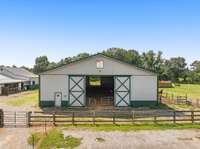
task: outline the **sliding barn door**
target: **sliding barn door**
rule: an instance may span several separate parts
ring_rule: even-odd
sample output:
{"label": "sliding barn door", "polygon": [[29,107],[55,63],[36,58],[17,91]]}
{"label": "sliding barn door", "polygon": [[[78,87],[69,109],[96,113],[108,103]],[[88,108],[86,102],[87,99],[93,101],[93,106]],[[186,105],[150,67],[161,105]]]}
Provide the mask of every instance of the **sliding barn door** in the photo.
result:
{"label": "sliding barn door", "polygon": [[85,92],[86,94],[85,87],[86,83],[85,82],[85,76],[69,76],[69,94],[70,106],[85,106]]}
{"label": "sliding barn door", "polygon": [[115,79],[115,88],[114,92],[115,102],[115,106],[129,106],[130,104],[130,77],[128,76],[116,76]]}

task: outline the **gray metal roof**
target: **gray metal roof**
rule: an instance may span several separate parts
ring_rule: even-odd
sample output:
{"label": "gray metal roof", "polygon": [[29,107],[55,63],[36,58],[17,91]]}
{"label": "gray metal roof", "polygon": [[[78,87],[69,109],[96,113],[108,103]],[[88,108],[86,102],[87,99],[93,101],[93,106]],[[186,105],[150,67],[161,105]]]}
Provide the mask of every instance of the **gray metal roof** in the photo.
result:
{"label": "gray metal roof", "polygon": [[5,67],[0,67],[1,68],[5,69],[11,73],[17,76],[27,77],[30,78],[34,78],[38,77],[38,76],[32,73],[27,70],[22,68],[12,67],[7,67],[3,66]]}
{"label": "gray metal roof", "polygon": [[16,83],[25,82],[25,80],[21,80],[13,79],[9,77],[5,76],[1,74],[0,75],[0,84],[5,84]]}

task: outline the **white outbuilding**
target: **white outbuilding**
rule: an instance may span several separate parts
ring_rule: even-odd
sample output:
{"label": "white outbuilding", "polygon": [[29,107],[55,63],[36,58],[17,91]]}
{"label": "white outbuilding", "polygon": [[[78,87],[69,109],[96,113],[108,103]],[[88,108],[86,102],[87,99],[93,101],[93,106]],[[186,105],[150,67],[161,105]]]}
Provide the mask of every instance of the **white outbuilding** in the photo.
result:
{"label": "white outbuilding", "polygon": [[39,95],[39,103],[41,107],[49,107],[53,106],[60,107],[89,107],[104,106],[123,107],[127,107],[152,106],[157,105],[158,101],[158,79],[157,74],[137,67],[131,64],[121,61],[117,59],[106,56],[102,54],[98,54],[76,61],[75,61],[60,67],[44,72],[39,75],[40,88]]}

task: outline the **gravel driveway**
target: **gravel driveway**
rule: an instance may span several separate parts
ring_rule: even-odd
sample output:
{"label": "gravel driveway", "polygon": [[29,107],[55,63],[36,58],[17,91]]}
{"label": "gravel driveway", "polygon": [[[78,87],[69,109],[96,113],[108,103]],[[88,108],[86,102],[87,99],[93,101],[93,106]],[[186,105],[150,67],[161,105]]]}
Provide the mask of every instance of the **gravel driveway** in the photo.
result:
{"label": "gravel driveway", "polygon": [[[117,132],[119,131],[111,132],[102,132],[104,131],[98,132],[87,131],[67,130],[69,131],[64,131],[65,136],[71,135],[77,137],[83,138],[82,143],[77,149],[104,149],[102,148],[109,149],[199,149],[200,147],[200,130],[177,130],[155,131],[150,131],[128,132]],[[96,138],[100,138],[98,137],[105,139],[105,142],[98,142],[97,143]]]}
{"label": "gravel driveway", "polygon": [[[117,131],[109,132],[100,131],[72,130],[64,130],[64,135],[67,136],[71,135],[77,137],[83,138],[82,143],[77,149],[104,149],[102,148],[109,149],[199,149],[200,143],[200,130],[174,130],[158,131],[154,131],[122,132]],[[42,131],[42,128],[4,128],[0,130],[0,149],[31,149],[32,147],[27,144],[27,139],[30,133],[34,131]],[[97,142],[95,138],[102,138],[106,140],[103,142]]]}

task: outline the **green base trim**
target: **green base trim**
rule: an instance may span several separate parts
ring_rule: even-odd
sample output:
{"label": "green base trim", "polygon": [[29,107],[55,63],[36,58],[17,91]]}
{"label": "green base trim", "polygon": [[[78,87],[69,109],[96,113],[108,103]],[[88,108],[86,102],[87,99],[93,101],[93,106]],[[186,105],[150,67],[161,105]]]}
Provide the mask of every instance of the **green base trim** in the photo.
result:
{"label": "green base trim", "polygon": [[40,101],[40,107],[54,107],[55,106],[55,102],[53,101]]}
{"label": "green base trim", "polygon": [[61,107],[69,107],[69,102],[67,101],[62,101],[61,103]]}
{"label": "green base trim", "polygon": [[157,101],[148,101],[142,100],[140,101],[130,101],[131,105],[131,107],[148,107],[157,106],[158,105]]}
{"label": "green base trim", "polygon": [[[40,101],[40,107],[54,107],[55,105],[55,101],[52,101],[46,100],[44,101]],[[61,103],[61,107],[69,107],[69,105],[68,101],[62,101]]]}

